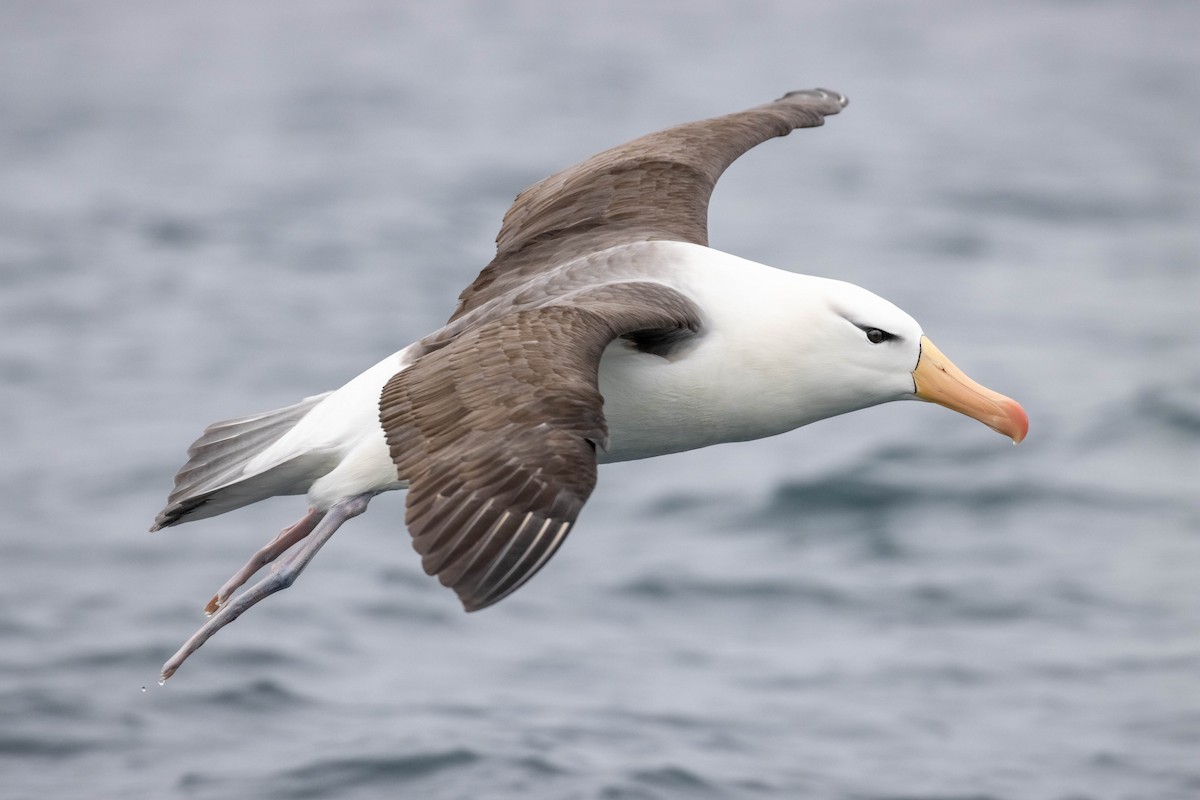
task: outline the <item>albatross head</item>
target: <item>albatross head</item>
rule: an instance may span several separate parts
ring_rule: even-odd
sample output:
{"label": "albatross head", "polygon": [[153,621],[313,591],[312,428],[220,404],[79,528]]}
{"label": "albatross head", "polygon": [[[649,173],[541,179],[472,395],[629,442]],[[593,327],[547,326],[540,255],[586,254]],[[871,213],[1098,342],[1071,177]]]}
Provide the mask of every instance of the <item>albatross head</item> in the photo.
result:
{"label": "albatross head", "polygon": [[857,286],[837,281],[823,281],[825,304],[824,347],[841,361],[835,390],[845,397],[858,397],[863,406],[903,399],[918,399],[935,403],[973,418],[1018,443],[1026,436],[1029,420],[1021,406],[1013,400],[978,384],[961,371],[932,343],[912,317],[891,303]]}

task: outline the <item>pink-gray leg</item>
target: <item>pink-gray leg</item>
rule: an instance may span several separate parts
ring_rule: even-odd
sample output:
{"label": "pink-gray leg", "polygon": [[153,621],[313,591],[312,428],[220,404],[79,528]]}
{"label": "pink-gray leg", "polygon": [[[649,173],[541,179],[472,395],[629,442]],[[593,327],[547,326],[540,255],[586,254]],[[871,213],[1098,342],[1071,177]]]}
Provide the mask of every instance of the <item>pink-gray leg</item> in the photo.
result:
{"label": "pink-gray leg", "polygon": [[272,562],[296,543],[308,536],[326,513],[311,508],[306,515],[296,523],[282,531],[266,545],[255,553],[243,567],[223,585],[216,595],[205,606],[205,613],[209,615],[216,613],[221,606],[262,567]]}
{"label": "pink-gray leg", "polygon": [[174,674],[183,662],[221,628],[237,619],[241,614],[266,597],[291,585],[323,545],[343,523],[365,511],[373,493],[366,493],[340,502],[331,507],[296,551],[272,565],[269,573],[260,581],[222,606],[164,665],[159,680],[164,682]]}

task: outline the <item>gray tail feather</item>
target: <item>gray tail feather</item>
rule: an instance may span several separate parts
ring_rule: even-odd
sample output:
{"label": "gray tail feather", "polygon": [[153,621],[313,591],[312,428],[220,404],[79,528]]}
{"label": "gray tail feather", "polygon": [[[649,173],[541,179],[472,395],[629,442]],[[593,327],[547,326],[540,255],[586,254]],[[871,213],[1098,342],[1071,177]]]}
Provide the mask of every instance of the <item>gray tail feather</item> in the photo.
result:
{"label": "gray tail feather", "polygon": [[296,488],[323,473],[322,467],[327,459],[319,454],[302,455],[251,476],[244,472],[247,463],[286,433],[330,393],[310,397],[290,406],[245,417],[212,423],[188,449],[188,460],[175,476],[175,482],[164,509],[158,514],[151,529],[155,531],[181,522],[213,516],[279,494],[292,494],[306,491],[308,487]]}

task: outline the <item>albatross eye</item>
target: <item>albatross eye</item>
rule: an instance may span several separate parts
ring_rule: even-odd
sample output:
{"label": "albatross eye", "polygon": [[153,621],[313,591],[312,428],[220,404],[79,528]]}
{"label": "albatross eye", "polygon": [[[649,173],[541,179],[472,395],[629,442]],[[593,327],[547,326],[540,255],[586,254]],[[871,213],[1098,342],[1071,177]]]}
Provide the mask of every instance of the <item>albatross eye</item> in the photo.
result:
{"label": "albatross eye", "polygon": [[892,338],[893,338],[893,335],[879,329],[872,328],[865,331],[866,336],[869,342],[873,344],[879,344]]}

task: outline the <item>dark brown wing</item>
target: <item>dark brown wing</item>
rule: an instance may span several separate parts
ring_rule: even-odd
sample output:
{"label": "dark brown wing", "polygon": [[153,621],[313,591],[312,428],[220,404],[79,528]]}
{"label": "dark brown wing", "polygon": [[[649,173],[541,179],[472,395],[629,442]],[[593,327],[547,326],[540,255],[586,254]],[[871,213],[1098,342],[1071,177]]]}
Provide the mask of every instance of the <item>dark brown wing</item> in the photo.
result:
{"label": "dark brown wing", "polygon": [[674,240],[707,245],[707,210],[712,190],[723,171],[744,152],[770,138],[785,135],[797,128],[821,126],[825,116],[838,113],[848,103],[845,97],[826,89],[791,92],[774,102],[737,113],[669,128],[612,148],[545,179],[521,192],[506,214],[497,239],[497,256],[461,294],[452,320],[527,279],[530,273],[579,255],[621,243],[650,240]]}
{"label": "dark brown wing", "polygon": [[516,311],[471,329],[425,355],[390,380],[381,394],[381,420],[399,479],[409,481],[406,521],[426,571],[456,591],[468,612],[497,602],[529,579],[557,550],[596,483],[596,446],[606,446],[607,430],[597,383],[598,363],[606,345],[618,336],[642,332],[697,331],[700,321],[693,303],[673,290],[655,283],[633,282],[587,288],[542,307]]}

